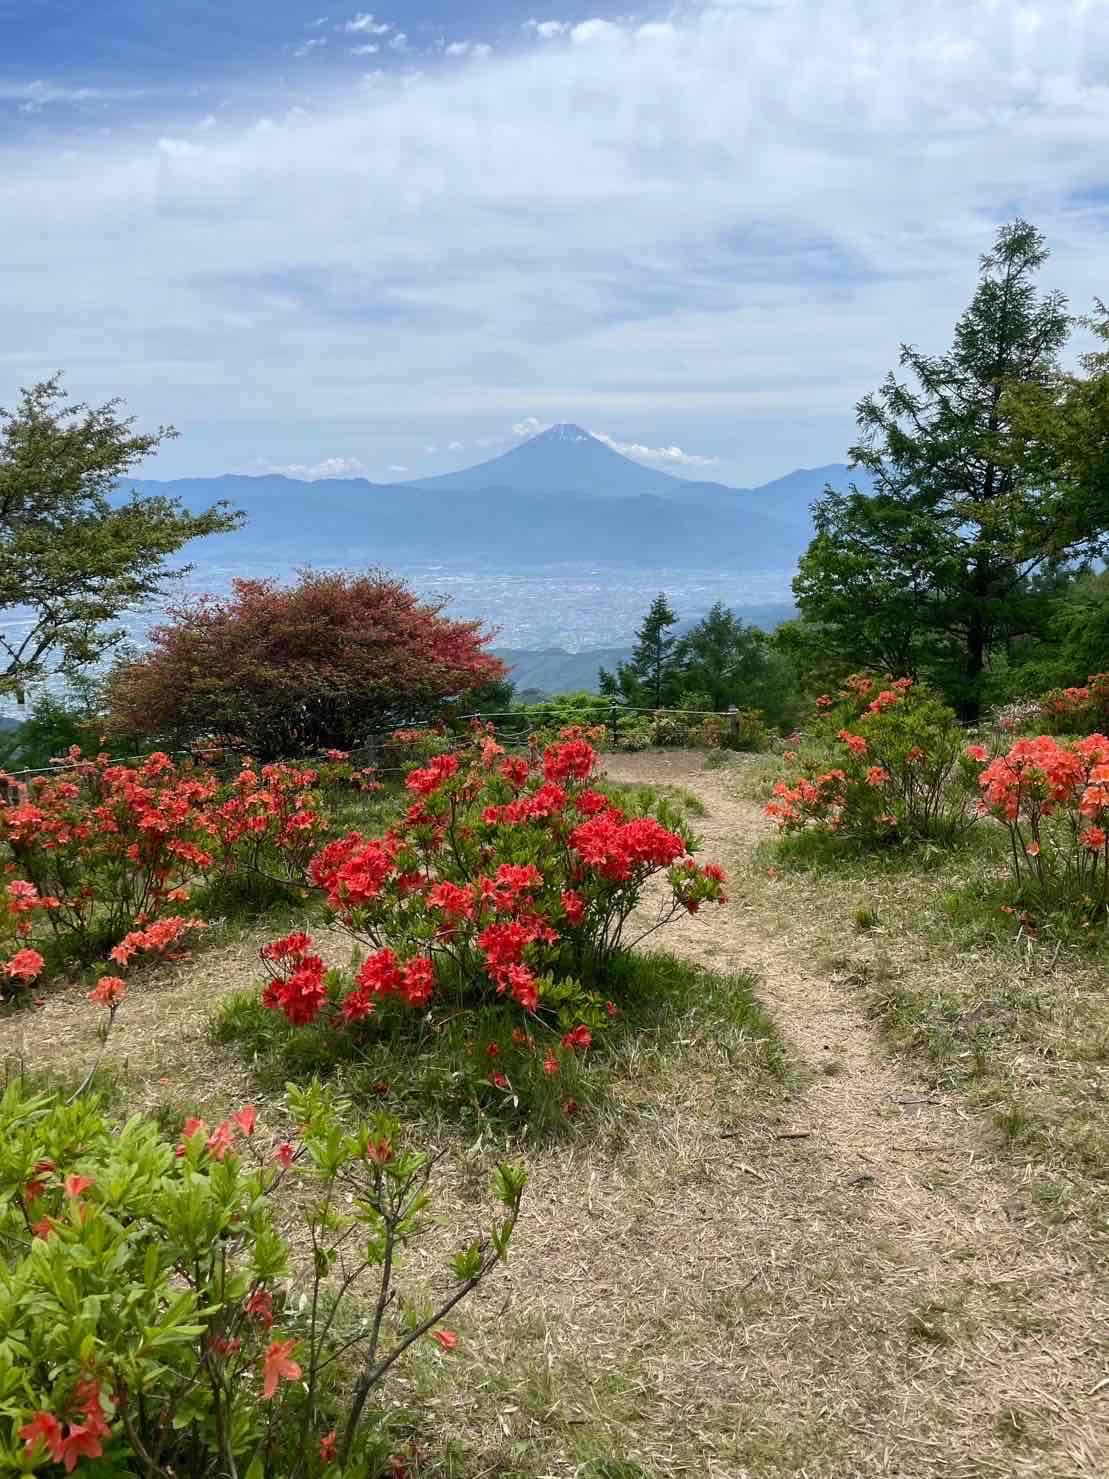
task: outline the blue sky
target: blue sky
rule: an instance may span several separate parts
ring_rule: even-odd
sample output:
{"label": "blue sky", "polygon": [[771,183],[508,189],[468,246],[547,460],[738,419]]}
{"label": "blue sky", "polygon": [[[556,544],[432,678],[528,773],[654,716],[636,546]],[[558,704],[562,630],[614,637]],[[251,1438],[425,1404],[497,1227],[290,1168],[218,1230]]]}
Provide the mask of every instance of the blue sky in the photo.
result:
{"label": "blue sky", "polygon": [[549,421],[576,420],[655,467],[743,484],[841,458],[852,437],[852,404],[893,365],[901,339],[942,348],[998,222],[1019,211],[1043,226],[1054,253],[1043,278],[1085,309],[1108,285],[1109,0],[933,0],[911,8],[877,0],[724,0],[608,11],[592,5],[413,0],[374,11],[277,0],[102,0],[97,4],[0,0],[0,404],[58,367],[81,399],[122,396],[145,424],[173,421],[182,433],[148,471],[163,476],[283,468],[303,476],[361,473],[380,481],[445,471],[493,455]]}

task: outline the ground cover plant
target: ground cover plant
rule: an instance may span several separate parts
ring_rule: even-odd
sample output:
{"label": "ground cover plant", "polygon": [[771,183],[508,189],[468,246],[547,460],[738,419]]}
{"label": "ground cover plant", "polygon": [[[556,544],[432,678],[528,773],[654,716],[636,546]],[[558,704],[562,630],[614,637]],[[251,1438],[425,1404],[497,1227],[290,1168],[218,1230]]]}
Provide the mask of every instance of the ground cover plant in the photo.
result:
{"label": "ground cover plant", "polygon": [[[399,1278],[401,1258],[433,1225],[431,1181],[436,1160],[405,1137],[399,1124],[381,1111],[363,1122],[318,1084],[289,1092],[297,1138],[266,1136],[250,1103],[213,1128],[191,1116],[175,1148],[149,1117],[114,1126],[93,1099],[29,1096],[13,1082],[0,1101],[0,1468],[13,1474],[79,1464],[96,1474],[289,1476],[401,1474],[405,1464],[377,1394],[408,1347],[426,1337],[450,1352],[459,1340],[443,1320],[507,1258],[526,1179],[521,1169],[503,1163],[493,1181],[500,1212],[448,1259],[446,1291],[427,1304],[405,1297]],[[295,1226],[280,1228],[273,1209],[296,1206]],[[293,1257],[298,1238],[311,1246],[308,1264]]]}

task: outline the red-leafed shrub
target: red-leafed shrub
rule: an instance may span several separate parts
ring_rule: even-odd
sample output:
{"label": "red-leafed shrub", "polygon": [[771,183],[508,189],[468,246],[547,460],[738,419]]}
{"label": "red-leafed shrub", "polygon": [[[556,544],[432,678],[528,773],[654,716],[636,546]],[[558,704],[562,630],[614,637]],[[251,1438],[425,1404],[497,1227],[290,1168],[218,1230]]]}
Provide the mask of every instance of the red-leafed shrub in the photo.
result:
{"label": "red-leafed shrub", "polygon": [[[396,825],[379,838],[352,833],[327,845],[309,864],[308,873],[337,922],[360,941],[367,953],[351,980],[331,972],[307,935],[297,934],[266,946],[262,953],[270,977],[262,1001],[299,1026],[325,1019],[339,1031],[353,1027],[390,998],[417,1010],[440,1005],[454,1010],[513,1000],[534,1025],[557,1027],[567,1053],[586,1046],[612,1013],[604,1001],[606,969],[618,952],[706,901],[723,901],[723,871],[694,862],[690,835],[650,814],[631,815],[589,783],[599,757],[580,733],[570,732],[540,755],[509,757],[490,735],[480,736],[468,752],[436,755],[406,777],[412,802]],[[628,923],[651,878],[665,881],[651,919],[633,932]]]}
{"label": "red-leafed shrub", "polygon": [[434,717],[445,702],[504,676],[505,666],[485,649],[490,638],[477,623],[448,619],[440,604],[423,604],[402,582],[380,572],[357,576],[306,573],[288,589],[266,581],[238,580],[229,599],[200,598],[171,607],[171,622],[153,631],[150,651],[114,670],[106,689],[108,731],[181,742],[210,735],[263,761],[316,754],[332,747],[350,751],[384,730]]}

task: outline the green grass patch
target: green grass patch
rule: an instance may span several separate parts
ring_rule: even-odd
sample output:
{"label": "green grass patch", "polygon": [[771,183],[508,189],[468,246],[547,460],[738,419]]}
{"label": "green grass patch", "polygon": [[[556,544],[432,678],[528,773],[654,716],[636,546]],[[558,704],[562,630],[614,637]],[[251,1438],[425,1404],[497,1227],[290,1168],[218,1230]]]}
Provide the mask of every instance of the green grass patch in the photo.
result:
{"label": "green grass patch", "polygon": [[[437,1125],[452,1122],[477,1131],[491,1128],[539,1138],[573,1127],[600,1123],[623,1082],[640,1075],[645,1059],[702,1039],[711,1040],[713,1054],[756,1078],[779,1082],[786,1074],[786,1059],[773,1026],[756,1001],[750,973],[722,975],[659,953],[631,955],[618,961],[602,986],[618,1006],[618,1014],[586,1053],[561,1053],[556,1074],[543,1070],[547,1047],[559,1045],[559,1032],[524,1018],[517,1006],[490,1005],[462,1012],[445,1007],[422,1014],[395,1002],[385,1002],[357,1028],[338,1032],[317,1024],[295,1029],[280,1013],[262,1007],[257,990],[234,995],[217,1010],[210,1028],[216,1042],[234,1045],[249,1059],[263,1092],[276,1092],[287,1082],[317,1075],[333,1077],[359,1102],[385,1100],[393,1112]],[[495,1084],[493,1073],[504,1074],[508,1087]],[[533,1042],[517,1040],[525,1028]]]}

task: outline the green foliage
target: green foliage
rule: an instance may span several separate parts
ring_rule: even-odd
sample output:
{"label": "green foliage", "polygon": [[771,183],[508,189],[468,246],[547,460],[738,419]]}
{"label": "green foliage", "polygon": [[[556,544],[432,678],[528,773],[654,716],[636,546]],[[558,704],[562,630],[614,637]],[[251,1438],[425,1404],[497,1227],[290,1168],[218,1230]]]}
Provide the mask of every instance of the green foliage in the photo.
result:
{"label": "green foliage", "polygon": [[[90,1459],[97,1475],[172,1474],[188,1479],[237,1473],[263,1479],[298,1479],[327,1472],[369,1479],[385,1473],[391,1447],[386,1409],[372,1401],[395,1362],[507,1258],[526,1180],[520,1169],[502,1164],[492,1186],[501,1213],[448,1259],[449,1293],[433,1305],[398,1295],[400,1256],[432,1229],[431,1177],[436,1158],[405,1142],[399,1124],[381,1111],[359,1122],[348,1105],[314,1082],[288,1094],[299,1141],[264,1147],[251,1105],[213,1130],[189,1119],[176,1152],[152,1120],[137,1115],[121,1128],[111,1125],[96,1102],[30,1095],[13,1083],[0,1100],[0,1468],[12,1474]],[[296,1221],[287,1238],[277,1227],[276,1207]],[[458,1337],[440,1330],[435,1338],[448,1350]]]}
{"label": "green foliage", "polygon": [[[734,707],[748,711],[758,710],[771,727],[787,730],[797,722],[802,702],[795,667],[790,655],[758,628],[745,624],[720,600],[680,639],[671,639],[664,634],[677,619],[661,595],[653,604],[640,631],[632,662],[620,665],[615,675],[600,670],[601,694],[640,709],[674,708],[692,714],[722,712]],[[671,736],[654,740],[659,744],[708,743],[703,737],[690,741],[680,732],[681,720],[676,720]],[[637,748],[636,738],[628,733],[624,748]]]}
{"label": "green foliage", "polygon": [[675,681],[677,639],[668,634],[678,619],[668,602],[665,593],[658,593],[638,631],[630,662],[619,664],[615,676],[601,668],[599,678],[600,693],[607,696],[619,696],[631,706],[658,708],[672,704],[677,692]]}
{"label": "green foliage", "polygon": [[31,619],[0,633],[0,693],[22,695],[27,686],[53,669],[72,674],[97,660],[124,635],[108,626],[130,607],[163,593],[168,574],[164,562],[192,538],[232,528],[238,520],[223,503],[197,515],[185,511],[177,499],[134,495],[121,505],[110,497],[117,482],[175,432],[165,427],[145,436],[133,432],[133,419],[119,418],[119,400],[97,407],[66,405],[59,375],[23,390],[15,411],[0,410],[0,611],[30,607]]}
{"label": "green foliage", "polygon": [[709,701],[688,706],[723,712],[733,706],[744,711],[759,711],[769,726],[784,730],[792,727],[800,716],[802,700],[794,666],[788,655],[759,628],[744,624],[720,601],[678,642],[675,654],[681,707],[690,699],[705,697]]}
{"label": "green foliage", "polygon": [[[804,619],[819,627],[819,639],[841,664],[925,676],[942,690],[968,719],[978,717],[990,660],[1016,640],[1041,632],[1052,602],[1036,587],[1035,575],[1097,552],[1109,527],[1109,502],[1090,458],[1081,477],[1044,432],[1045,405],[1055,407],[1060,380],[1057,359],[1072,324],[1059,294],[1038,295],[1033,278],[1048,256],[1039,231],[1020,220],[1000,230],[993,253],[982,259],[978,291],[957,325],[952,350],[937,357],[903,345],[900,360],[917,385],[892,376],[857,406],[860,440],[849,455],[873,477],[874,494],[826,492],[815,511],[816,536],[802,560],[794,587]],[[1022,394],[1030,396],[1040,416],[1023,409]],[[1105,389],[1084,387],[1101,407]]]}
{"label": "green foliage", "polygon": [[784,832],[798,832],[809,826],[868,848],[897,842],[929,840],[950,843],[959,840],[976,820],[974,801],[977,767],[965,752],[965,737],[952,710],[925,688],[902,678],[884,687],[876,678],[853,674],[836,700],[823,696],[823,709],[813,727],[819,746],[793,782],[777,781],[767,810]]}

